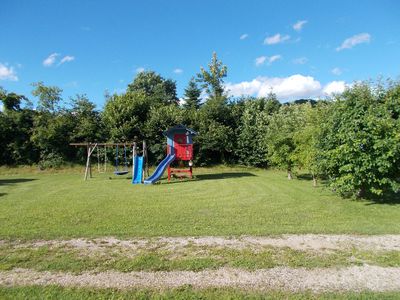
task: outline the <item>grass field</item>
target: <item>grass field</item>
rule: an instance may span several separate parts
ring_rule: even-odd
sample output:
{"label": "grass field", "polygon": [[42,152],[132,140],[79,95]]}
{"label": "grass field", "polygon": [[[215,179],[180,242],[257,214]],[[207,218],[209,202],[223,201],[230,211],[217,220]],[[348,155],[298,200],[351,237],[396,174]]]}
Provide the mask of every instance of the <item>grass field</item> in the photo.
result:
{"label": "grass field", "polygon": [[200,236],[271,235],[287,233],[336,233],[369,234],[400,233],[400,205],[380,204],[367,201],[357,201],[339,198],[323,187],[313,188],[309,180],[287,180],[283,172],[267,170],[240,168],[217,167],[208,169],[195,169],[196,178],[192,181],[182,181],[176,180],[170,183],[164,180],[159,184],[151,186],[132,185],[127,177],[114,177],[110,181],[110,174],[95,174],[94,178],[86,182],[82,180],[81,169],[72,169],[56,173],[0,169],[0,239],[55,239],[77,237],[89,237],[114,236],[123,238],[134,237],[169,236]]}
{"label": "grass field", "polygon": [[[225,268],[254,271],[279,267],[304,268],[311,271],[316,268],[340,268],[369,265],[385,267],[400,267],[400,251],[347,248],[332,250],[297,250],[289,247],[233,248],[222,246],[202,246],[190,244],[180,247],[170,247],[171,243],[153,241],[153,237],[217,236],[231,237],[244,235],[253,236],[318,233],[339,234],[400,234],[400,205],[343,199],[335,195],[322,185],[315,189],[307,178],[288,181],[284,172],[240,167],[219,167],[212,168],[197,168],[193,180],[175,180],[169,183],[164,179],[154,186],[132,185],[129,177],[116,177],[111,174],[94,174],[94,178],[84,183],[81,167],[74,167],[43,172],[30,167],[14,169],[0,168],[0,272],[19,270],[32,270],[40,272],[64,272],[68,274],[115,271],[125,274],[130,272],[187,271],[218,270]],[[162,299],[277,299],[395,299],[400,297],[399,292],[336,292],[318,293],[305,291],[297,293],[281,290],[264,292],[231,288],[198,289],[191,286],[161,290],[144,288],[140,289],[101,289],[86,287],[65,287],[55,284],[43,286],[31,283],[23,286],[4,284],[0,287],[0,299]],[[138,248],[106,244],[106,238],[111,236],[122,239],[147,238],[147,242]],[[81,248],[61,243],[71,238],[86,239],[86,243],[93,242],[94,248],[87,246]],[[40,244],[41,240],[47,240],[55,244]]]}
{"label": "grass field", "polygon": [[328,293],[314,294],[305,292],[303,293],[293,293],[275,291],[268,293],[259,293],[230,289],[212,289],[200,291],[187,287],[167,291],[147,290],[140,290],[122,291],[109,289],[95,290],[76,288],[46,287],[33,286],[32,287],[4,288],[0,287],[0,297],[3,299],[28,299],[32,300],[37,299],[116,299],[179,299],[183,300],[192,299],[283,299],[294,299],[298,300],[313,299],[333,299],[337,300],[342,299],[399,299],[399,294],[390,292],[382,293],[365,292],[357,293],[353,292],[341,293]]}

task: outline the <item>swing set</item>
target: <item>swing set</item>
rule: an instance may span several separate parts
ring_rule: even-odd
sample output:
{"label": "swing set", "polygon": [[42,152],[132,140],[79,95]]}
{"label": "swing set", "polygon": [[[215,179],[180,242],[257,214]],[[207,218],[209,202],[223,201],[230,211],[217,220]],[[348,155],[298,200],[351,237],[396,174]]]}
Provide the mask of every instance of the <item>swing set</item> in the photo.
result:
{"label": "swing set", "polygon": [[[108,148],[115,148],[115,167],[113,173],[114,175],[119,176],[127,175],[129,173],[128,164],[128,154],[127,156],[128,149],[132,149],[133,161],[132,163],[134,164],[137,151],[136,143],[96,143],[89,142],[87,143],[70,143],[71,146],[80,147],[87,147],[87,154],[85,170],[84,178],[85,182],[88,178],[92,178],[92,170],[91,157],[95,150],[97,150],[97,168],[99,173],[107,173],[108,151],[107,153]],[[147,157],[146,144],[147,143],[143,142],[143,156]],[[148,173],[147,159],[146,160],[145,169]],[[121,165],[121,160],[122,162],[122,168]]]}

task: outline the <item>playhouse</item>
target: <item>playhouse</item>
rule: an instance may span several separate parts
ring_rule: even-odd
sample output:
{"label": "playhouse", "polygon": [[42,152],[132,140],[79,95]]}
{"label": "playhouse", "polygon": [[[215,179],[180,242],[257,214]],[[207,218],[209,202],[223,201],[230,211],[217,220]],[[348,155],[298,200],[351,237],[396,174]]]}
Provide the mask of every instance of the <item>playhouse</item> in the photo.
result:
{"label": "playhouse", "polygon": [[192,178],[193,154],[193,137],[198,134],[193,130],[182,125],[177,125],[163,132],[163,134],[167,139],[167,155],[175,155],[175,160],[168,165],[168,180],[170,181],[172,175],[182,173],[188,173],[189,177]]}

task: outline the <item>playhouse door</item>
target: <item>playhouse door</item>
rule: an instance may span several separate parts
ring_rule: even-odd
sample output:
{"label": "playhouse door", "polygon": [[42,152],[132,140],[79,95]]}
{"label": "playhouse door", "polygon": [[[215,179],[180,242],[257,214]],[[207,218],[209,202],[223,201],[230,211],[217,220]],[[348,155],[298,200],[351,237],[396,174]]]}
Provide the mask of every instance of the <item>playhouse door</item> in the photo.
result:
{"label": "playhouse door", "polygon": [[187,143],[186,138],[186,134],[175,134],[174,137],[174,143],[175,153],[177,158],[185,158],[186,144]]}

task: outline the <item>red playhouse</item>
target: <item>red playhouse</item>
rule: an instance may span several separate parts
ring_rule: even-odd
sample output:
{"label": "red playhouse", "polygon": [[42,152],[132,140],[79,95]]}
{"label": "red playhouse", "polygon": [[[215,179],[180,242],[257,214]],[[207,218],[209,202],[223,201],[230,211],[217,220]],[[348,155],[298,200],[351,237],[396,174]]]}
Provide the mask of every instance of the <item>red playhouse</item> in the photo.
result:
{"label": "red playhouse", "polygon": [[189,177],[192,178],[193,154],[193,136],[197,135],[197,132],[182,125],[177,125],[163,132],[163,135],[167,137],[167,155],[161,163],[157,167],[153,175],[144,181],[145,184],[152,184],[160,179],[167,166],[168,168],[168,180],[170,180],[173,174],[188,173]]}
{"label": "red playhouse", "polygon": [[[172,174],[178,173],[188,173],[191,179],[192,177],[193,155],[193,142],[192,137],[198,134],[195,131],[186,127],[182,125],[178,125],[163,132],[163,135],[167,137],[167,155],[175,154],[175,161],[168,166],[168,180],[170,180]],[[175,165],[175,168],[171,167],[171,165]],[[186,162],[188,162],[186,166]]]}

